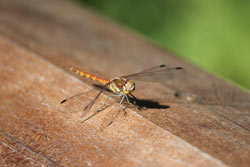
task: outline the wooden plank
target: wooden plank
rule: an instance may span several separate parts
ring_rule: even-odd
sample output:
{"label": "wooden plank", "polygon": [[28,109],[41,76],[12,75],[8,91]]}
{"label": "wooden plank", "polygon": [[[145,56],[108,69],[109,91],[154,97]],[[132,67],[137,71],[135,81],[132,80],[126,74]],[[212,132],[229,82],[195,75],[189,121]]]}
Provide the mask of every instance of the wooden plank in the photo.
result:
{"label": "wooden plank", "polygon": [[[1,72],[0,103],[0,125],[1,157],[0,164],[7,166],[39,166],[43,165],[48,166],[110,166],[234,166],[249,166],[250,162],[250,130],[249,94],[227,82],[210,75],[161,49],[156,47],[128,31],[95,14],[80,6],[67,1],[50,0],[38,1],[16,0],[9,1],[5,0],[0,3],[0,68]],[[171,66],[183,66],[188,72],[178,80],[168,81],[160,77],[160,84],[138,82],[135,95],[150,108],[144,110],[128,109],[126,118],[119,110],[118,105],[112,105],[82,124],[84,102],[74,101],[69,105],[61,106],[56,110],[57,105],[64,98],[91,89],[88,79],[81,82],[72,74],[68,74],[68,67],[74,66],[96,75],[109,79],[114,77],[139,71],[158,64],[167,64]],[[100,107],[106,95],[102,95],[95,107]],[[198,103],[187,103],[187,99],[203,99]],[[148,98],[155,98],[160,104],[150,101],[142,101]],[[219,103],[223,105],[210,105]]]}

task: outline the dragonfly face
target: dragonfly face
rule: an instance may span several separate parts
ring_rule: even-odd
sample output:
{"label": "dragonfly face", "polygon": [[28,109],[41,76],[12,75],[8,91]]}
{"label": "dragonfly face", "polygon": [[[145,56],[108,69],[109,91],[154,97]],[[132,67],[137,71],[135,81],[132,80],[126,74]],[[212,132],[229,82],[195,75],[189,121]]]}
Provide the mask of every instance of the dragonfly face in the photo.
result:
{"label": "dragonfly face", "polygon": [[123,87],[123,91],[125,94],[129,94],[133,91],[135,90],[135,82],[131,80],[127,80],[127,81]]}

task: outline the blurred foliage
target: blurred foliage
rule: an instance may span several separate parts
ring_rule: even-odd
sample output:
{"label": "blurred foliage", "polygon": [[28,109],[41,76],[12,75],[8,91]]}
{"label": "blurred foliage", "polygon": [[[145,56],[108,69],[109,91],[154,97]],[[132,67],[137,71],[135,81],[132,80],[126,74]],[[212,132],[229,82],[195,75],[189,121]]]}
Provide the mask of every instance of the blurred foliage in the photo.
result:
{"label": "blurred foliage", "polygon": [[160,45],[205,69],[209,71],[228,78],[233,81],[249,89],[250,89],[250,16],[250,0],[213,0],[209,1],[191,0],[140,0],[136,1],[132,0],[78,0],[95,9],[105,15],[112,18],[121,24],[125,25],[146,36],[156,43]]}

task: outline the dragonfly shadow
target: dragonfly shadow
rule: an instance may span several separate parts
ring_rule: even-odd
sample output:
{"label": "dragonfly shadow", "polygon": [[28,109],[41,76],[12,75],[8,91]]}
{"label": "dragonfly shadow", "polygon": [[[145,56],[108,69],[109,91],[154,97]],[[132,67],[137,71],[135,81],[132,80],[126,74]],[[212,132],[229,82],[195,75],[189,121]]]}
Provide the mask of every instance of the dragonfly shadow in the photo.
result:
{"label": "dragonfly shadow", "polygon": [[171,107],[167,105],[161,105],[159,102],[151,100],[144,99],[140,99],[136,98],[136,102],[135,104],[138,108],[139,109],[167,109]]}

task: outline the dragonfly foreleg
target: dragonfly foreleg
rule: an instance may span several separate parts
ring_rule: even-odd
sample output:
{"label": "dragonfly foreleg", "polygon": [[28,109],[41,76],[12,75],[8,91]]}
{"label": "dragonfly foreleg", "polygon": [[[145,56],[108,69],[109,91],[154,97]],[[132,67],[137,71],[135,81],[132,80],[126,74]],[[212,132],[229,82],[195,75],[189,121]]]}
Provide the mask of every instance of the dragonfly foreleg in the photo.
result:
{"label": "dragonfly foreleg", "polygon": [[[134,104],[130,102],[129,97],[127,94],[125,96],[127,101],[130,105],[134,105]],[[132,97],[134,98],[133,95]],[[135,102],[135,101],[134,100],[134,102]]]}
{"label": "dragonfly foreleg", "polygon": [[128,95],[126,94],[115,94],[113,95],[108,96],[103,105],[104,106],[105,106],[109,98],[114,97],[122,97],[122,98],[118,106],[119,106],[119,108],[123,111],[125,116],[126,116],[127,113],[126,112],[121,106],[121,105],[124,101],[126,97],[126,99],[129,104],[133,104],[129,101]]}
{"label": "dragonfly foreleg", "polygon": [[[134,105],[136,105],[136,101],[137,101],[136,97],[133,94],[130,93],[129,95],[131,95],[129,96],[130,98],[132,98],[133,102]],[[130,96],[131,96],[131,97]]]}
{"label": "dragonfly foreleg", "polygon": [[123,108],[120,106],[123,102],[126,96],[126,99],[128,99],[126,94],[121,95],[122,97],[122,98],[118,106],[119,106],[120,109],[124,112],[124,116],[128,115],[127,114],[125,110],[124,109],[126,108]]}
{"label": "dragonfly foreleg", "polygon": [[119,106],[120,109],[120,106],[123,102],[125,98],[126,96],[127,98],[126,94],[120,96],[122,96],[122,98],[118,106]]}

